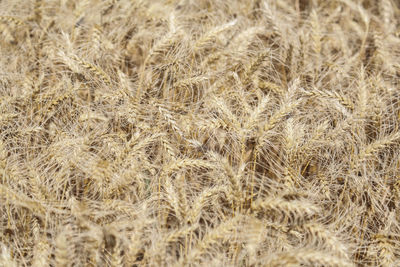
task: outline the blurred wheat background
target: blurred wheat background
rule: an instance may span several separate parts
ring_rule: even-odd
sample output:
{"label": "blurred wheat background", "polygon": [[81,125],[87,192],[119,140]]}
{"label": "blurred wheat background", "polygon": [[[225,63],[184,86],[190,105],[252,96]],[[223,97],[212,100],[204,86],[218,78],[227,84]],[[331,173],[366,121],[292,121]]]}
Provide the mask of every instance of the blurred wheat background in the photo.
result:
{"label": "blurred wheat background", "polygon": [[0,266],[377,266],[400,266],[400,2],[396,0],[151,0],[0,0]]}

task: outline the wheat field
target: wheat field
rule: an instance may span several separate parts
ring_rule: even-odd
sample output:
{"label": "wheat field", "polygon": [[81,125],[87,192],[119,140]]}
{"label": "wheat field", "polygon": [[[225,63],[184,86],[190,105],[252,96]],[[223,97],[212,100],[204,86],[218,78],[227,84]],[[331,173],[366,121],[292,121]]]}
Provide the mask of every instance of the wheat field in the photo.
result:
{"label": "wheat field", "polygon": [[88,0],[0,0],[0,266],[340,266],[400,266],[400,1],[394,0]]}

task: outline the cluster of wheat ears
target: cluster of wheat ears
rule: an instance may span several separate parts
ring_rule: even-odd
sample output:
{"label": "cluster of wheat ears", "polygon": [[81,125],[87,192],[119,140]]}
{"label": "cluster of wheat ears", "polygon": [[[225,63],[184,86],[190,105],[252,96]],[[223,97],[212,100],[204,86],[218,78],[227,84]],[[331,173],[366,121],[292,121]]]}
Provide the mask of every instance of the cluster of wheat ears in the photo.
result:
{"label": "cluster of wheat ears", "polygon": [[396,0],[111,0],[0,0],[0,266],[385,266],[400,266],[400,2]]}

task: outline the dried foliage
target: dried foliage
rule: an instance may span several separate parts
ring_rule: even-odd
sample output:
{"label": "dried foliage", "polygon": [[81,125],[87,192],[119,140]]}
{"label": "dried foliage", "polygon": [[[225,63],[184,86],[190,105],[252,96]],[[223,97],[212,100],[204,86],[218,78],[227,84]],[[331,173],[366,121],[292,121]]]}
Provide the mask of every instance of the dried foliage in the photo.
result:
{"label": "dried foliage", "polygon": [[202,0],[32,0],[28,1],[0,0],[0,266],[400,266],[400,3],[394,0],[246,0],[242,1]]}

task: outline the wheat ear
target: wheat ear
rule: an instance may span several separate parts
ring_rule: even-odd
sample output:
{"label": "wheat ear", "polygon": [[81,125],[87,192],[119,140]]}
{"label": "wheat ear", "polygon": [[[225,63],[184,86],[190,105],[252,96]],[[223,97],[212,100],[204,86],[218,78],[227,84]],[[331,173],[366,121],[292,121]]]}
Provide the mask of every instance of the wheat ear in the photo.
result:
{"label": "wheat ear", "polygon": [[372,156],[378,152],[384,149],[388,146],[397,142],[398,139],[400,139],[400,132],[396,132],[392,134],[379,139],[370,144],[369,144],[362,149],[358,157],[359,160],[363,160],[367,158]]}
{"label": "wheat ear", "polygon": [[325,247],[329,251],[334,252],[332,253],[338,256],[349,261],[348,250],[345,245],[341,242],[339,240],[332,231],[328,230],[327,228],[320,224],[314,223],[305,224],[298,228],[299,231],[302,232],[304,231],[309,242],[315,244],[319,247]]}
{"label": "wheat ear", "polygon": [[214,28],[207,32],[203,35],[195,42],[194,47],[194,51],[198,51],[205,48],[209,45],[216,39],[218,35],[227,30],[233,27],[237,22],[237,20],[233,20],[220,26],[218,26]]}
{"label": "wheat ear", "polygon": [[103,70],[99,67],[93,64],[82,59],[75,55],[73,55],[72,58],[76,61],[77,61],[80,66],[92,72],[93,73],[99,78],[107,85],[110,86],[112,83],[111,79],[108,74],[106,74],[104,70]]}
{"label": "wheat ear", "polygon": [[380,266],[385,267],[393,266],[395,259],[394,248],[389,237],[385,235],[381,234],[378,234],[374,236],[375,241],[376,239],[378,250],[378,258]]}
{"label": "wheat ear", "polygon": [[271,211],[289,218],[295,221],[302,220],[317,213],[320,209],[319,207],[309,202],[296,200],[288,201],[282,198],[275,197],[256,201],[251,204],[251,209],[256,212],[260,214],[267,214]]}
{"label": "wheat ear", "polygon": [[309,249],[301,249],[293,251],[280,253],[270,256],[266,257],[263,262],[264,266],[272,267],[285,266],[297,266],[305,264],[310,266],[345,267],[353,267],[354,265],[347,261],[338,257],[332,256],[331,254],[321,251],[317,251]]}
{"label": "wheat ear", "polygon": [[345,97],[334,91],[333,92],[329,91],[320,90],[316,88],[313,89],[313,90],[305,92],[308,96],[319,97],[328,99],[332,99],[337,101],[342,105],[350,110],[353,110],[354,108],[353,102],[349,99]]}

